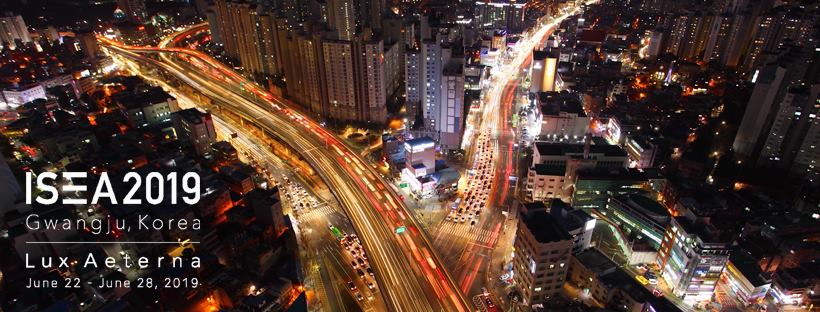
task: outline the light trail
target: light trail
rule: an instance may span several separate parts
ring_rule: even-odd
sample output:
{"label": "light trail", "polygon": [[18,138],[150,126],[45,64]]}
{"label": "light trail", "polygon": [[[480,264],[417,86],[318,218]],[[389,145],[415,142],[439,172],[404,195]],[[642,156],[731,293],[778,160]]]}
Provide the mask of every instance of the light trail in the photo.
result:
{"label": "light trail", "polygon": [[[146,64],[160,68],[195,88],[200,92],[222,104],[223,108],[231,110],[269,134],[281,138],[302,155],[314,168],[333,191],[359,234],[366,251],[370,256],[383,299],[390,310],[399,311],[469,311],[469,306],[450,276],[444,269],[436,254],[431,254],[431,260],[436,266],[434,272],[443,278],[430,280],[425,275],[426,261],[420,263],[414,260],[408,244],[401,239],[401,235],[409,237],[415,246],[423,246],[430,250],[431,243],[424,233],[413,231],[397,234],[393,230],[396,223],[412,228],[418,228],[417,223],[400,200],[397,210],[403,219],[394,223],[389,216],[381,212],[381,204],[369,186],[386,183],[338,138],[301,113],[284,100],[276,98],[223,65],[200,52],[186,49],[126,46],[101,37],[101,42],[113,52]],[[234,83],[225,85],[223,77],[215,77],[215,71],[202,71],[184,60],[198,59]],[[398,196],[389,186],[384,192],[394,198]],[[449,294],[446,300],[439,300],[439,291]],[[343,151],[344,158],[331,151],[336,149]],[[365,171],[365,175],[356,174],[353,168]],[[159,60],[144,55],[159,55]],[[180,60],[179,55],[184,55],[186,59]]]}

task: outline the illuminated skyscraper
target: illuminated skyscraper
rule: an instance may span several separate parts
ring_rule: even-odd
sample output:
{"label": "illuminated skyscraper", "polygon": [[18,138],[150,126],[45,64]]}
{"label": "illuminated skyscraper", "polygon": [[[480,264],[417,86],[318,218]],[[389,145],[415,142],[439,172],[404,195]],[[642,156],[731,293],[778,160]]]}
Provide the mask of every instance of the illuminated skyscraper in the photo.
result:
{"label": "illuminated skyscraper", "polygon": [[790,169],[792,173],[811,179],[816,180],[820,166],[820,147],[817,143],[820,136],[820,97],[820,84],[814,84],[811,88],[801,87],[791,89],[786,95],[780,105],[765,142],[758,161],[759,164],[785,169]]}
{"label": "illuminated skyscraper", "polygon": [[8,13],[0,18],[0,45],[4,46],[8,46],[13,49],[17,47],[17,42],[27,43],[32,41],[25,23],[23,19],[20,15],[13,15]]}
{"label": "illuminated skyscraper", "polygon": [[328,26],[337,32],[337,39],[351,41],[356,32],[356,15],[357,13],[354,0],[327,0],[327,6]]}
{"label": "illuminated skyscraper", "polygon": [[354,41],[338,40],[327,39],[322,41],[322,48],[325,78],[323,82],[327,90],[328,110],[328,117],[336,120],[348,122],[353,121],[367,123],[384,124],[386,120],[385,71],[383,49],[383,42],[379,39],[373,38],[366,34],[354,36]]}
{"label": "illuminated skyscraper", "polygon": [[713,61],[720,62],[724,59],[732,29],[733,17],[732,15],[725,14],[723,15],[715,16],[712,21],[711,28],[708,32],[708,38],[703,55],[703,61],[708,62]]}
{"label": "illuminated skyscraper", "polygon": [[328,110],[328,116],[333,119],[344,121],[354,121],[358,119],[357,113],[358,109],[356,102],[356,93],[354,81],[353,46],[352,42],[343,40],[324,40],[322,43],[322,60],[324,64],[325,74],[324,80],[327,88]]}
{"label": "illuminated skyscraper", "polygon": [[422,82],[421,77],[423,74],[421,71],[422,64],[421,51],[417,48],[412,48],[405,51],[405,72],[405,85],[406,103],[407,115],[413,118],[418,114],[420,110],[422,91]]}
{"label": "illuminated skyscraper", "polygon": [[426,128],[431,129],[436,129],[436,115],[438,112],[438,104],[440,96],[440,86],[442,66],[442,49],[441,44],[436,40],[432,39],[422,40],[421,49],[421,54],[422,64],[420,77],[421,81],[422,100],[421,104]]}
{"label": "illuminated skyscraper", "polygon": [[805,48],[792,47],[779,55],[773,55],[774,60],[756,70],[752,79],[755,85],[738,129],[733,145],[734,152],[740,157],[756,157],[760,151],[760,147],[768,134],[777,113],[777,106],[785,96],[787,88],[805,77],[808,69],[806,57],[810,55]]}
{"label": "illuminated skyscraper", "polygon": [[117,4],[118,8],[124,12],[126,17],[129,21],[136,22],[144,22],[148,17],[145,5],[145,0],[117,0]]}
{"label": "illuminated skyscraper", "polygon": [[786,6],[779,6],[757,17],[755,28],[742,69],[749,73],[753,73],[755,69],[766,62],[762,56],[763,54],[779,51],[784,45],[805,46],[816,46],[816,39],[812,42],[813,26],[815,18],[807,13],[802,9],[798,7]]}
{"label": "illuminated skyscraper", "polygon": [[514,33],[522,31],[525,27],[524,19],[528,0],[519,1],[511,0],[482,0],[476,2],[475,24],[477,28],[484,29],[502,29]]}
{"label": "illuminated skyscraper", "polygon": [[448,65],[443,69],[441,83],[441,97],[438,108],[436,125],[439,133],[439,141],[441,148],[447,150],[459,148],[463,134],[463,125],[464,75],[462,64],[457,63]]}
{"label": "illuminated skyscraper", "polygon": [[367,31],[365,33],[356,36],[354,43],[354,52],[353,56],[355,68],[355,82],[356,86],[359,115],[358,120],[368,123],[385,124],[387,116],[385,88],[386,80],[386,73],[383,41],[375,38]]}
{"label": "illuminated skyscraper", "polygon": [[530,71],[531,73],[530,92],[536,93],[541,92],[556,91],[555,84],[557,72],[559,53],[558,49],[550,49],[546,51],[533,51],[533,60]]}
{"label": "illuminated skyscraper", "polygon": [[748,103],[733,144],[733,148],[736,154],[747,157],[751,156],[754,152],[759,136],[762,131],[777,95],[783,83],[783,80],[786,73],[786,68],[773,64],[764,67],[757,75],[756,83],[753,91]]}

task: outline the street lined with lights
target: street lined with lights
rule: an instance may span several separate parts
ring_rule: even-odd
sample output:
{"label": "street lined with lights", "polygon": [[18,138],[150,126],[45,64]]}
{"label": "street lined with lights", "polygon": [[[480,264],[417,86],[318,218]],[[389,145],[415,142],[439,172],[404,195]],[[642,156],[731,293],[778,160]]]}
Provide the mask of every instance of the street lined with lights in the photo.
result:
{"label": "street lined with lights", "polygon": [[[283,139],[300,152],[307,161],[312,164],[333,191],[356,229],[374,265],[377,280],[386,303],[391,310],[402,311],[427,311],[439,308],[454,311],[468,311],[468,305],[435,254],[425,234],[419,231],[417,224],[393,190],[385,186],[385,182],[359,156],[352,152],[338,138],[279,99],[273,96],[201,52],[178,48],[164,48],[126,46],[101,37],[101,42],[119,54],[164,69],[209,97],[222,103],[229,109],[266,131]],[[203,71],[187,62],[174,56],[185,55],[186,59],[197,59],[217,71]],[[400,234],[395,234],[395,227],[406,226],[410,231]],[[159,54],[161,62],[141,54]],[[234,83],[228,85],[222,85],[226,78]]]}

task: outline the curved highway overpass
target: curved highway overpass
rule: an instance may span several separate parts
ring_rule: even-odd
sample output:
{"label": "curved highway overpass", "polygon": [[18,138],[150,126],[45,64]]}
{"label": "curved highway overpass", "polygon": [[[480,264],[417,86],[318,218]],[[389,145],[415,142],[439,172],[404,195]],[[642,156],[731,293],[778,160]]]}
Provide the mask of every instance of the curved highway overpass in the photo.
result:
{"label": "curved highway overpass", "polygon": [[[179,79],[213,100],[225,109],[239,115],[256,126],[286,142],[313,166],[337,198],[361,239],[375,271],[375,277],[386,305],[391,311],[470,311],[471,308],[432,248],[432,243],[395,192],[372,168],[336,136],[300,112],[287,101],[276,97],[204,53],[190,49],[171,47],[144,47],[130,46],[99,36],[99,41],[111,52],[141,63],[161,69]],[[408,230],[400,234],[395,230],[404,226]],[[186,35],[184,31],[175,35]]]}

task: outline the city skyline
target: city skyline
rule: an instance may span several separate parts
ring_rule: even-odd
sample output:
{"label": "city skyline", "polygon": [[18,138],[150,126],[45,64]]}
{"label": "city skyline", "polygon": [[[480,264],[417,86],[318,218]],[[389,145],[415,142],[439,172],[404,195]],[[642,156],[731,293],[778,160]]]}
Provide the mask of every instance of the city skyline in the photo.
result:
{"label": "city skyline", "polygon": [[468,1],[307,0],[87,1],[14,0],[0,6],[0,185],[0,247],[7,256],[0,259],[0,310],[374,311],[815,311],[820,300],[820,279],[816,265],[820,211],[820,45],[820,5],[811,1],[528,0]]}

